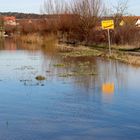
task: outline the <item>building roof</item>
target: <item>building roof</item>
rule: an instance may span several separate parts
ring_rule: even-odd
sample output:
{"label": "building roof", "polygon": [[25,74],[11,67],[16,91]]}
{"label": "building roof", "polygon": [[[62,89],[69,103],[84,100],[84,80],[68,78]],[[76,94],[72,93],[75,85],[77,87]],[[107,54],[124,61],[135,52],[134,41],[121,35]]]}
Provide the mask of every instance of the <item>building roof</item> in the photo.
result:
{"label": "building roof", "polygon": [[4,19],[4,21],[16,21],[16,17],[12,16],[5,16]]}

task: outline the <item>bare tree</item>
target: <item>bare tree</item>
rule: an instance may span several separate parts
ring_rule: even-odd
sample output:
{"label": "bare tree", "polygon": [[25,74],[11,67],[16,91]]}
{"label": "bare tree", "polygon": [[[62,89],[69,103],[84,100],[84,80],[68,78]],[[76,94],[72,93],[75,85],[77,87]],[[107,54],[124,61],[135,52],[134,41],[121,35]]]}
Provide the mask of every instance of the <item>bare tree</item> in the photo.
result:
{"label": "bare tree", "polygon": [[77,35],[80,40],[80,41],[84,41],[88,42],[88,39],[91,34],[92,34],[91,31],[95,31],[95,29],[99,20],[99,18],[103,15],[104,11],[105,8],[104,8],[102,0],[68,0],[70,1],[64,0],[48,0],[44,1],[43,7],[42,9],[43,13],[50,15],[57,15],[57,22],[56,21],[54,22],[58,24],[60,30],[67,31],[68,35],[70,32],[72,36],[75,35]]}
{"label": "bare tree", "polygon": [[118,0],[116,5],[112,6],[112,14],[113,12],[112,16],[114,17],[115,23],[116,28],[120,26],[121,25],[119,25],[122,20],[123,16],[127,15],[128,13],[128,0]]}
{"label": "bare tree", "polygon": [[79,28],[81,33],[84,37],[84,40],[88,41],[88,38],[90,31],[91,30],[96,27],[97,23],[97,22],[103,13],[104,11],[103,3],[102,0],[73,0],[72,9],[72,13],[80,16],[79,23]]}
{"label": "bare tree", "polygon": [[89,17],[87,16],[94,17],[96,16],[97,17],[101,15],[102,11],[102,1],[100,0],[73,0],[73,7],[74,5],[73,10],[73,12],[80,15],[84,17]]}
{"label": "bare tree", "polygon": [[116,16],[116,14],[122,16],[123,15],[127,15],[128,13],[128,2],[130,1],[126,0],[119,0],[116,5],[117,6],[113,6],[113,11],[115,12],[113,12]]}
{"label": "bare tree", "polygon": [[54,15],[59,14],[63,14],[67,9],[67,2],[64,0],[45,0],[42,7],[41,6],[41,11],[43,14]]}
{"label": "bare tree", "polygon": [[[131,40],[129,39],[133,37],[130,37],[130,31],[131,33],[133,29],[134,31],[134,27],[132,23],[133,22],[129,22],[129,27],[127,23],[129,20],[129,18],[130,18],[131,21],[131,17],[123,17],[126,16],[128,13],[128,0],[118,0],[116,5],[112,7],[112,13],[113,13],[112,15],[114,19],[115,25],[114,35],[115,43],[121,44],[125,44],[129,40]],[[121,26],[121,21],[122,23],[123,26]],[[124,24],[126,25],[123,25]]]}

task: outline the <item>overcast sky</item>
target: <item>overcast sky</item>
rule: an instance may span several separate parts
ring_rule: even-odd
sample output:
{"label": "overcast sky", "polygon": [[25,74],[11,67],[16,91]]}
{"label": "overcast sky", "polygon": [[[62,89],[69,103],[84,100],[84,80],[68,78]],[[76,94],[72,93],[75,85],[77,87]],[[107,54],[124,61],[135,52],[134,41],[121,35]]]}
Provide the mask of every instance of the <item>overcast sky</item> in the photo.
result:
{"label": "overcast sky", "polygon": [[[10,12],[8,11],[14,12],[18,12],[33,13],[40,13],[40,8],[41,4],[45,1],[43,0],[0,0],[0,12]],[[128,6],[129,8],[129,13],[135,15],[140,15],[140,0],[129,0]],[[116,1],[119,1],[117,0],[102,0],[105,1],[107,5],[115,5]]]}

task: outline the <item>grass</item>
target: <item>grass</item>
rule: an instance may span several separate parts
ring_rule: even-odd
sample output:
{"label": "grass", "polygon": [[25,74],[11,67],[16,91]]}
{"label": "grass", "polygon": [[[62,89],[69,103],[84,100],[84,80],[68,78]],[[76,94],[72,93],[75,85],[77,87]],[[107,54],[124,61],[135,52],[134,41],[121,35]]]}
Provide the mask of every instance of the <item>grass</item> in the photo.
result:
{"label": "grass", "polygon": [[53,34],[42,36],[38,34],[26,34],[28,35],[23,35],[17,36],[13,39],[23,42],[21,43],[33,44],[37,44],[41,45],[45,47],[47,47],[51,46],[55,44],[56,45],[58,41],[57,40],[56,36]]}
{"label": "grass", "polygon": [[[131,53],[131,50],[136,49],[135,46],[127,45],[122,45],[116,46],[118,45],[112,45],[112,52],[113,52],[111,56],[110,57],[108,53],[106,53],[107,49],[104,49],[107,47],[103,47],[103,45],[100,47],[94,47],[96,46],[89,48],[90,47],[80,46],[69,46],[65,44],[58,44],[58,41],[55,35],[52,34],[47,36],[40,36],[37,34],[30,34],[26,35],[22,35],[17,38],[19,40],[24,43],[31,44],[37,44],[41,45],[46,52],[51,52],[53,56],[54,54],[54,52],[59,52],[64,58],[67,57],[101,57],[118,60],[122,62],[135,65],[139,65],[140,67],[140,56],[130,55],[129,53],[123,53],[123,51],[126,52],[128,49]],[[64,67],[64,64],[56,64],[55,67]],[[99,49],[100,48],[102,49]]]}
{"label": "grass", "polygon": [[48,35],[42,36],[38,34],[28,34],[26,35],[15,36],[14,40],[15,38],[15,42],[16,41],[22,44],[22,47],[23,45],[25,49],[29,49],[33,50],[38,49],[42,49],[43,51],[43,53],[45,53],[51,56],[53,56],[55,52],[56,54],[58,50],[58,45],[57,47],[58,41],[55,35],[54,34],[50,34]]}
{"label": "grass", "polygon": [[109,58],[118,60],[124,63],[131,64],[131,65],[140,66],[140,56],[136,56],[127,54],[120,55],[116,54],[114,54]]}
{"label": "grass", "polygon": [[86,72],[78,72],[68,73],[60,74],[57,76],[62,77],[66,77],[79,76],[94,76],[98,74],[95,72],[88,72],[84,71]]}
{"label": "grass", "polygon": [[65,64],[59,63],[61,64],[55,64],[52,66],[57,67],[65,67]]}
{"label": "grass", "polygon": [[98,74],[94,72],[73,72],[75,73],[69,73],[61,74],[57,75],[60,77],[65,77],[66,78],[74,76],[94,76]]}
{"label": "grass", "polygon": [[99,56],[103,55],[103,52],[93,49],[92,49],[85,47],[80,47],[82,46],[78,47],[71,49],[72,50],[68,52],[64,51],[65,52],[60,51],[64,58],[65,57],[79,57],[84,56],[82,57],[87,56]]}
{"label": "grass", "polygon": [[16,37],[16,39],[21,41],[22,43],[35,44],[36,43],[41,44],[43,42],[43,38],[37,34],[29,34],[25,35],[21,35]]}
{"label": "grass", "polygon": [[135,51],[140,49],[140,47],[136,45],[132,45],[126,44],[124,45],[113,45],[110,47],[116,50],[125,51]]}
{"label": "grass", "polygon": [[[122,46],[115,46],[113,47],[117,47],[119,48],[115,50],[113,48],[112,52],[112,55],[110,56],[107,50],[102,49],[98,50],[98,48],[93,47],[91,48],[83,46],[74,47],[70,46],[67,47],[70,48],[67,50],[72,50],[71,51],[67,51],[66,47],[67,48],[66,44],[65,46],[65,48],[63,44],[63,52],[62,49],[59,50],[61,50],[60,53],[64,58],[71,57],[100,57],[104,58],[117,60],[121,62],[137,66],[140,66],[140,56],[134,54],[130,54],[131,52],[132,51],[126,52],[128,51],[122,51],[118,50],[123,47],[124,49],[125,48],[129,47],[127,45],[125,46],[124,47]],[[61,48],[61,46],[59,47]]]}

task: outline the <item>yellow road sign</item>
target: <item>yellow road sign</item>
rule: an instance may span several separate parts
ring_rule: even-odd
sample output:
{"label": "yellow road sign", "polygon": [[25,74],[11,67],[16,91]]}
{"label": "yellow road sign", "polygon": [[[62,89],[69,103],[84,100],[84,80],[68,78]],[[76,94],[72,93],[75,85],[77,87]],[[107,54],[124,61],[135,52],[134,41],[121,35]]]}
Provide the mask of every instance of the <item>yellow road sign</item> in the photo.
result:
{"label": "yellow road sign", "polygon": [[114,29],[114,20],[103,20],[102,23],[102,29]]}

